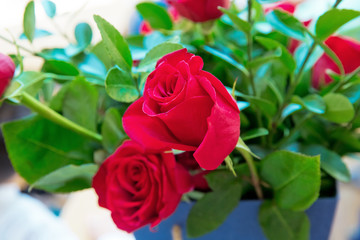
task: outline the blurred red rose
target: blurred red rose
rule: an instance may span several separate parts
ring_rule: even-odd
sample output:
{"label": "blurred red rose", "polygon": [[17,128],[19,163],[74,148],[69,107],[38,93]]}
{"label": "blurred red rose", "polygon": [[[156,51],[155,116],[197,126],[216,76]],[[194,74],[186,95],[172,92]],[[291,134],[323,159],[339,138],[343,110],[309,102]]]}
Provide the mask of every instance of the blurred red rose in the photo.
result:
{"label": "blurred red rose", "polygon": [[0,53],[0,97],[2,96],[10,82],[13,77],[15,70],[15,65],[11,58],[8,56]]}
{"label": "blurred red rose", "polygon": [[[360,65],[360,42],[358,42],[353,39],[347,38],[348,37],[330,36],[324,43],[337,55],[341,62],[344,68],[345,73],[349,73],[357,69]],[[313,68],[312,79],[312,84],[314,88],[319,88],[332,82],[332,80],[326,72],[327,69],[329,69],[336,73],[340,73],[339,69],[335,63],[328,55],[324,53],[316,63]]]}
{"label": "blurred red rose", "polygon": [[196,160],[202,168],[209,170],[217,168],[236,146],[240,133],[240,121],[239,110],[236,103],[224,86],[215,76],[203,70],[203,60],[198,56],[188,53],[186,49],[181,49],[165,56],[157,62],[156,68],[148,77],[144,90],[144,96],[139,99],[128,108],[123,117],[124,128],[128,135],[134,140],[149,148],[169,148],[187,151],[195,151],[194,156]]}
{"label": "blurred red rose", "polygon": [[230,4],[230,0],[167,0],[167,2],[173,6],[178,12],[182,16],[194,22],[203,22],[216,19],[220,17],[223,13],[217,7],[229,8]]}
{"label": "blurred red rose", "polygon": [[181,199],[182,195],[192,189],[191,177],[182,165],[175,162],[175,157],[171,151],[154,153],[145,150],[137,143],[133,141],[125,141],[101,166],[93,180],[93,186],[99,197],[99,205],[110,210],[113,219],[118,228],[130,232],[149,224],[153,227],[160,223],[161,220],[166,218],[174,212]]}

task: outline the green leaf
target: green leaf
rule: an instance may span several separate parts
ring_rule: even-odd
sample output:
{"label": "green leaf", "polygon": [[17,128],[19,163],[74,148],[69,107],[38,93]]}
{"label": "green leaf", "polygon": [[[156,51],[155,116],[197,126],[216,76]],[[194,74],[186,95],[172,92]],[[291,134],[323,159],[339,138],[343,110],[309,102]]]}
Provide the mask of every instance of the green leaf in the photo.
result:
{"label": "green leaf", "polygon": [[360,98],[360,83],[358,84],[354,84],[347,87],[341,91],[339,92],[342,94],[346,96],[352,104],[356,103]]}
{"label": "green leaf", "polygon": [[153,48],[147,53],[145,57],[140,63],[138,69],[138,71],[148,72],[152,71],[155,67],[158,60],[162,58],[165,55],[184,48],[181,44],[173,43],[169,42],[165,42],[158,45]]}
{"label": "green leaf", "polygon": [[336,64],[339,67],[341,75],[344,75],[345,73],[345,71],[341,61],[337,55],[325,44],[320,40],[315,37],[316,36],[311,35],[313,39],[324,51]]}
{"label": "green leaf", "polygon": [[41,87],[45,78],[44,74],[40,72],[23,72],[22,74],[13,80],[12,80],[10,85],[6,91],[4,95],[4,98],[9,98],[14,101],[15,101],[19,100],[17,98],[23,93],[21,92],[26,92],[33,96],[35,96],[38,91]]}
{"label": "green leaf", "polygon": [[45,11],[46,15],[51,18],[55,17],[56,13],[56,6],[54,2],[47,0],[42,0],[41,2]]}
{"label": "green leaf", "polygon": [[[295,51],[294,56],[295,59],[297,64],[295,73],[298,73],[303,65],[309,51],[311,47],[311,44],[305,42],[298,47],[297,47]],[[316,46],[312,53],[308,59],[305,66],[303,70],[305,72],[311,69],[318,60],[324,53],[324,51],[320,46]]]}
{"label": "green leaf", "polygon": [[303,98],[301,98],[297,96],[293,96],[292,101],[293,102],[296,104],[300,104],[305,107],[305,108],[311,112],[318,114],[324,114],[326,109],[326,105],[324,99],[320,96],[315,94],[311,94]]}
{"label": "green leaf", "polygon": [[289,209],[298,211],[308,209],[319,196],[321,178],[320,171],[320,156],[313,157],[287,151],[276,151],[265,157],[261,162],[261,168],[260,172],[262,179],[271,185],[274,190],[275,196],[275,200],[278,206],[285,209]]}
{"label": "green leaf", "polygon": [[299,104],[293,103],[288,104],[283,110],[282,113],[282,115],[281,115],[283,119],[284,119],[294,113],[302,109],[302,106]]}
{"label": "green leaf", "polygon": [[23,20],[23,31],[29,41],[32,42],[34,38],[35,34],[35,16],[34,1],[30,1],[27,5],[25,9]]}
{"label": "green leaf", "polygon": [[283,11],[278,10],[274,10],[269,13],[266,16],[267,21],[277,30],[282,33],[290,37],[292,37],[300,40],[304,40],[305,38],[305,28],[301,22],[290,14]]}
{"label": "green leaf", "polygon": [[96,45],[92,47],[91,52],[96,55],[101,62],[105,65],[106,69],[109,69],[114,66],[114,64],[111,58],[108,57],[107,51],[105,45],[103,41],[98,42]]}
{"label": "green leaf", "polygon": [[97,15],[94,15],[94,19],[100,31],[103,40],[103,44],[104,44],[109,56],[113,61],[117,65],[122,68],[130,72],[132,65],[132,57],[128,45],[123,37],[117,29],[112,25],[104,19]]}
{"label": "green leaf", "polygon": [[249,76],[249,72],[248,71],[245,67],[245,66],[237,62],[236,60],[229,56],[215,49],[208,46],[205,46],[203,47],[205,51],[219,58],[228,63],[242,72],[247,76]]}
{"label": "green leaf", "polygon": [[139,97],[139,93],[137,88],[131,75],[130,75],[126,72],[117,66],[111,69],[110,69],[106,78],[105,83],[106,90],[110,97],[117,101],[129,103],[134,101]]}
{"label": "green leaf", "polygon": [[221,191],[229,185],[239,180],[231,173],[227,170],[214,170],[216,171],[212,171],[205,175],[205,177],[210,187],[213,191]]}
{"label": "green leaf", "polygon": [[265,201],[261,206],[259,212],[259,221],[265,235],[269,240],[307,240],[309,239],[310,231],[310,222],[308,218],[304,212],[294,212],[290,210],[286,210],[278,208],[275,204],[270,201]]}
{"label": "green leaf", "polygon": [[346,123],[350,121],[351,121],[354,116],[354,108],[348,98],[343,95],[336,93],[330,93],[323,97],[324,100],[326,105],[326,112],[322,116],[328,120],[337,123]]}
{"label": "green leaf", "polygon": [[241,137],[244,141],[259,137],[268,135],[269,133],[269,131],[267,129],[263,128],[259,128],[257,129],[253,129],[241,135]]}
{"label": "green leaf", "polygon": [[241,195],[241,182],[233,182],[225,187],[218,190],[214,192],[208,193],[201,199],[197,201],[190,211],[187,221],[187,232],[189,237],[198,237],[203,235],[214,230],[220,226],[226,219],[231,212],[235,209],[239,202]]}
{"label": "green leaf", "polygon": [[276,110],[276,105],[272,102],[266,99],[263,99],[259,97],[256,97],[244,94],[238,91],[235,91],[235,96],[244,98],[245,99],[253,105],[255,105],[266,115],[270,117],[274,116],[276,114],[277,108]]}
{"label": "green leaf", "polygon": [[279,42],[275,40],[269,38],[261,37],[256,37],[255,40],[265,47],[268,49],[266,50],[274,50],[278,48],[282,49],[281,50],[281,53],[279,57],[279,59],[285,67],[287,67],[290,72],[292,72],[295,70],[296,66],[296,64],[292,56],[288,50],[287,51],[286,47]]}
{"label": "green leaf", "polygon": [[72,64],[66,61],[56,60],[46,60],[42,68],[42,71],[50,73],[52,73],[60,75],[74,76],[78,76],[79,74],[79,70]]}
{"label": "green leaf", "polygon": [[101,130],[101,131],[103,138],[103,144],[105,148],[109,153],[113,153],[121,144],[124,140],[128,138],[124,131],[123,127],[122,126],[122,118],[118,110],[114,108],[109,108],[106,112]]}
{"label": "green leaf", "polygon": [[96,132],[97,105],[98,101],[98,93],[96,88],[82,78],[78,78],[72,82],[68,85],[65,93],[63,99],[63,103],[62,107],[63,115],[70,120],[84,127],[89,130]]}
{"label": "green leaf", "polygon": [[238,141],[236,146],[236,150],[243,154],[249,154],[256,158],[261,159],[258,156],[253,153],[250,149],[244,142],[241,137],[240,137]]}
{"label": "green leaf", "polygon": [[75,37],[77,42],[80,47],[85,48],[90,45],[90,44],[92,40],[92,30],[89,24],[85,23],[80,23],[76,26],[75,31]]}
{"label": "green leaf", "polygon": [[332,9],[320,16],[316,24],[316,35],[320,40],[324,40],[327,38],[331,35],[343,25],[352,20],[360,16],[360,12],[358,11],[346,9]]}
{"label": "green leaf", "polygon": [[318,95],[314,94],[310,95],[309,95],[303,98],[303,102],[306,109],[307,108],[308,110],[317,114],[321,114],[325,113],[326,107],[326,105],[322,97]]}
{"label": "green leaf", "polygon": [[95,164],[84,164],[79,166],[75,165],[68,165],[58,169],[48,174],[41,178],[31,185],[31,188],[35,188],[44,190],[50,192],[62,193],[66,193],[80,190],[88,188],[91,188],[92,184],[92,179],[99,167]]}
{"label": "green leaf", "polygon": [[170,30],[173,28],[173,24],[171,18],[165,8],[162,7],[154,3],[148,2],[142,2],[144,3],[137,4],[136,8],[141,15],[150,25],[153,29],[163,29]]}
{"label": "green leaf", "polygon": [[347,167],[342,160],[341,156],[340,156],[336,153],[320,145],[312,145],[314,146],[309,146],[302,149],[303,152],[309,155],[320,155],[321,159],[321,168],[330,175],[336,179],[345,182],[349,182],[351,179],[350,173]]}
{"label": "green leaf", "polygon": [[250,23],[247,22],[238,17],[237,15],[229,10],[224,8],[220,8],[220,10],[224,13],[230,18],[234,25],[238,30],[242,31],[247,34],[250,34],[251,28],[251,27]]}
{"label": "green leaf", "polygon": [[39,116],[33,116],[22,120],[5,123],[2,128],[8,153],[12,163],[15,169],[25,180],[31,184],[48,174],[60,168],[70,164],[79,165],[92,162],[92,151],[88,146],[88,140],[70,130],[63,128]]}

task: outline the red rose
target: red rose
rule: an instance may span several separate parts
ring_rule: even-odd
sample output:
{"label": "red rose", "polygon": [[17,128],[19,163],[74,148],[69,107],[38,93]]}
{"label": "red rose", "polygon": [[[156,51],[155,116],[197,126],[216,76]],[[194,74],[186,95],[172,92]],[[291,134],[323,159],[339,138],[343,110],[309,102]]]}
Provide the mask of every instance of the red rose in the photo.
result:
{"label": "red rose", "polygon": [[296,9],[296,4],[291,2],[280,2],[278,3],[270,4],[264,9],[265,13],[267,13],[276,9],[281,10],[282,10],[291,14],[295,14],[294,13]]}
{"label": "red rose", "polygon": [[11,58],[6,55],[0,53],[0,97],[2,96],[10,82],[14,74],[15,70],[15,65]]}
{"label": "red rose", "polygon": [[239,110],[236,103],[224,86],[214,75],[202,70],[203,64],[201,57],[188,53],[186,49],[182,49],[165,56],[157,62],[156,68],[148,77],[144,90],[144,96],[139,99],[128,108],[123,117],[124,128],[130,138],[149,148],[169,148],[187,151],[195,151],[194,156],[201,167],[210,170],[217,168],[221,163],[234,149],[238,140],[240,132],[240,121]]}
{"label": "red rose", "polygon": [[[332,36],[325,41],[326,45],[337,55],[341,62],[344,68],[346,74],[351,72],[357,69],[360,65],[360,43],[352,39],[344,37]],[[314,88],[320,88],[321,86],[329,84],[332,80],[326,72],[328,68],[336,73],[340,73],[339,69],[335,63],[328,55],[324,53],[316,63],[314,66],[312,76],[312,84]]]}
{"label": "red rose", "polygon": [[203,22],[216,19],[220,17],[223,13],[217,7],[229,8],[230,4],[230,0],[167,0],[169,4],[175,7],[179,14],[184,17],[193,21],[194,22]]}
{"label": "red rose", "polygon": [[99,197],[99,205],[110,210],[113,219],[118,228],[130,232],[150,223],[152,228],[157,225],[162,219],[166,218],[174,212],[181,198],[183,193],[190,191],[192,188],[190,175],[181,165],[176,163],[172,151],[155,153],[146,151],[138,144],[132,141],[125,141],[101,166],[93,180],[93,186]]}

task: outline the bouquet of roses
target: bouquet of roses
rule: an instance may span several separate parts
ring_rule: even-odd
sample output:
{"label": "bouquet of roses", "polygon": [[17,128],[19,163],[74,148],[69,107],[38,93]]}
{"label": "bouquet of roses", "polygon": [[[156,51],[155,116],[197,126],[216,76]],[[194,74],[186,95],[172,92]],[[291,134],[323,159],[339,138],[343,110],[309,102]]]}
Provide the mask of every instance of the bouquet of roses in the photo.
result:
{"label": "bouquet of roses", "polygon": [[[173,214],[181,200],[195,202],[187,219],[187,235],[196,238],[217,229],[239,203],[240,199],[264,199],[259,212],[259,222],[268,239],[309,239],[309,221],[305,212],[320,196],[333,196],[335,192],[335,180],[350,181],[350,174],[341,157],[360,151],[360,43],[353,37],[339,35],[345,24],[360,16],[360,12],[348,9],[338,9],[339,0],[320,17],[303,22],[292,16],[298,4],[286,1],[266,0],[250,0],[242,7],[229,0],[168,0],[167,3],[142,2],[136,6],[142,20],[133,30],[134,34],[124,36],[110,23],[96,14],[94,18],[103,40],[93,45],[91,27],[86,23],[79,23],[75,29],[75,39],[65,48],[30,50],[3,36],[3,40],[15,43],[17,54],[0,57],[0,94],[5,101],[27,106],[35,113],[26,118],[4,124],[2,129],[10,158],[15,169],[32,187],[52,192],[70,192],[93,187],[99,197],[99,205],[110,210],[114,221],[120,229],[131,232],[149,224],[151,229]],[[30,43],[47,30],[36,29],[34,1],[29,1],[24,14],[24,35]],[[22,50],[44,59],[41,72],[23,71]],[[43,0],[42,4],[49,18],[56,18],[56,5],[51,1]],[[279,224],[285,224],[288,228],[279,228]]]}

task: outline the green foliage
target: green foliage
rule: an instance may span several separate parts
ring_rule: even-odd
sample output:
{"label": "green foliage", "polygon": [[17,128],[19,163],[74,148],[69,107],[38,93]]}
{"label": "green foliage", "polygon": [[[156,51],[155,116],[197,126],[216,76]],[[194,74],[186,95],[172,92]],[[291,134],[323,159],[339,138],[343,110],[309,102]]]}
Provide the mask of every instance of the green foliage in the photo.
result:
{"label": "green foliage", "polygon": [[88,188],[92,187],[92,179],[99,167],[95,164],[84,164],[79,166],[75,165],[68,165],[58,169],[46,175],[35,182],[30,187],[40,189],[50,192],[64,193],[71,192]]}
{"label": "green foliage", "polygon": [[286,210],[282,209],[277,206],[273,202],[268,200],[264,202],[260,208],[259,215],[259,221],[264,233],[269,240],[278,240],[282,239],[291,240],[305,240],[309,239],[310,227],[310,222],[308,218],[304,212],[294,212],[290,210]]}
{"label": "green foliage", "polygon": [[323,97],[326,105],[326,112],[322,116],[328,120],[337,123],[345,123],[351,121],[354,116],[354,110],[353,106],[349,100],[349,99],[342,95],[337,93],[330,93]]}
{"label": "green foliage", "polygon": [[96,130],[97,109],[98,97],[98,93],[95,87],[91,85],[82,78],[78,78],[70,83],[67,87],[63,97],[62,106],[62,111],[64,116],[70,120],[86,128],[87,129],[95,132]]}
{"label": "green foliage", "polygon": [[320,189],[320,156],[312,157],[296,153],[285,151],[277,151],[270,154],[263,159],[262,160],[260,166],[260,173],[263,180],[270,184],[274,190],[275,200],[278,206],[285,209],[296,210],[294,211],[304,210],[311,206],[316,199],[318,198]]}
{"label": "green foliage", "polygon": [[27,5],[25,9],[23,20],[23,27],[24,33],[27,38],[30,42],[32,42],[35,36],[35,8],[34,1],[30,1]]}
{"label": "green foliage", "polygon": [[104,19],[97,15],[95,15],[94,18],[95,22],[96,22],[101,34],[103,42],[108,54],[114,63],[126,71],[130,71],[132,66],[132,60],[131,53],[129,49],[128,45],[123,37],[117,29],[112,25]]}
{"label": "green foliage", "polygon": [[92,31],[90,25],[86,23],[80,23],[76,26],[75,31],[75,37],[77,42],[79,46],[85,48],[90,45],[92,38]]}
{"label": "green foliage", "polygon": [[115,100],[128,103],[135,101],[139,96],[139,92],[137,87],[131,75],[127,72],[117,66],[111,69],[110,69],[106,78],[105,84],[107,93]]}
{"label": "green foliage", "polygon": [[269,133],[269,131],[267,129],[263,128],[259,128],[257,129],[253,129],[249,131],[248,131],[241,136],[244,141],[255,138],[268,135]]}
{"label": "green foliage", "polygon": [[150,25],[153,29],[161,29],[170,30],[173,28],[173,24],[171,18],[167,12],[164,8],[154,3],[148,2],[144,2],[142,3],[138,3],[136,7],[138,11],[142,16]]}
{"label": "green foliage", "polygon": [[101,130],[101,131],[103,138],[103,144],[106,150],[110,153],[114,152],[121,144],[126,138],[127,140],[127,136],[124,131],[122,125],[122,117],[117,109],[113,108],[109,108],[106,112]]}
{"label": "green foliage", "polygon": [[331,35],[338,29],[343,25],[352,20],[360,16],[360,12],[359,11],[344,9],[332,9],[321,15],[316,24],[316,35],[320,40],[324,40]]}
{"label": "green foliage", "polygon": [[[198,237],[214,230],[219,227],[238,204],[241,196],[241,183],[239,182],[231,174],[233,181],[217,177],[210,180],[212,188],[213,187],[214,192],[207,193],[205,196],[195,203],[190,212],[187,221],[187,233],[189,237]],[[227,175],[228,179],[231,177]]]}
{"label": "green foliage", "polygon": [[45,80],[45,76],[43,73],[39,72],[24,72],[16,78],[11,82],[11,84],[7,89],[4,95],[4,98],[7,98],[12,100],[13,101],[17,102],[21,96],[22,92],[26,92],[33,96],[38,92],[42,85],[44,80]]}
{"label": "green foliage", "polygon": [[305,38],[305,34],[306,30],[302,23],[290,14],[283,11],[278,10],[274,10],[269,13],[266,16],[267,21],[277,30],[286,35],[297,39],[304,40]]}
{"label": "green foliage", "polygon": [[320,145],[310,145],[301,150],[305,153],[309,155],[320,155],[321,159],[321,168],[325,171],[330,175],[336,179],[345,182],[349,182],[351,179],[350,173],[346,166],[343,162],[340,156],[336,153]]}
{"label": "green foliage", "polygon": [[7,150],[10,158],[15,169],[26,181],[32,184],[41,178],[60,168],[70,165],[80,165],[92,162],[92,151],[88,146],[88,140],[70,130],[61,127],[53,123],[38,116],[33,116],[23,120],[14,121],[4,124],[2,128],[3,133],[6,143]]}
{"label": "green foliage", "polygon": [[174,43],[168,42],[164,42],[154,47],[148,52],[147,53],[144,59],[140,62],[138,70],[146,72],[146,71],[150,72],[154,69],[157,62],[160,58],[167,54],[184,48],[181,44]]}
{"label": "green foliage", "polygon": [[73,64],[66,61],[56,60],[48,60],[44,63],[42,71],[43,70],[45,72],[57,74],[62,75],[74,76],[78,76],[80,73],[79,71]]}

